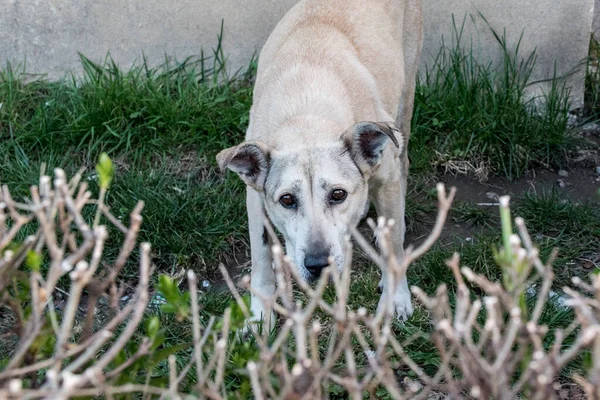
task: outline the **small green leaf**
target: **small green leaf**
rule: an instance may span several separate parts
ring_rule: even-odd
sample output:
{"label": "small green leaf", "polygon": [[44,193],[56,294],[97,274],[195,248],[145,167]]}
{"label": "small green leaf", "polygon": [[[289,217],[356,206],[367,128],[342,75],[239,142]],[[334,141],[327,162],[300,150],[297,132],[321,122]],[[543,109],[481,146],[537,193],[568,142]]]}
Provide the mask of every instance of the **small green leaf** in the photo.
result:
{"label": "small green leaf", "polygon": [[112,181],[114,173],[114,167],[112,161],[106,153],[101,153],[99,161],[96,167],[96,172],[98,173],[99,179],[100,187],[104,189],[108,189]]}
{"label": "small green leaf", "polygon": [[154,340],[160,328],[160,322],[158,316],[154,316],[148,320],[146,328],[147,334],[150,339]]}
{"label": "small green leaf", "polygon": [[127,359],[127,355],[125,351],[123,350],[122,350],[118,352],[117,355],[112,363],[116,366],[120,365],[126,361]]}
{"label": "small green leaf", "polygon": [[160,275],[159,277],[158,288],[161,293],[165,298],[169,302],[177,302],[179,299],[179,291],[175,283],[169,276],[165,275]]}
{"label": "small green leaf", "polygon": [[[231,322],[234,327],[241,327],[245,325],[245,316],[241,309],[235,300],[231,300],[229,307],[231,308]],[[248,308],[249,308],[250,299],[250,295],[244,295],[242,299]]]}
{"label": "small green leaf", "polygon": [[345,391],[343,387],[337,384],[333,384],[329,386],[329,392],[333,394],[339,395],[340,394],[345,393]]}
{"label": "small green leaf", "polygon": [[42,262],[42,256],[31,249],[27,254],[26,259],[26,265],[31,271],[35,272],[39,272]]}
{"label": "small green leaf", "polygon": [[162,304],[160,307],[161,311],[165,312],[166,313],[176,313],[177,311],[177,307],[173,304],[167,303],[169,304]]}
{"label": "small green leaf", "polygon": [[152,352],[159,348],[165,341],[166,340],[165,331],[164,329],[160,329],[157,333],[153,340],[150,350]]}

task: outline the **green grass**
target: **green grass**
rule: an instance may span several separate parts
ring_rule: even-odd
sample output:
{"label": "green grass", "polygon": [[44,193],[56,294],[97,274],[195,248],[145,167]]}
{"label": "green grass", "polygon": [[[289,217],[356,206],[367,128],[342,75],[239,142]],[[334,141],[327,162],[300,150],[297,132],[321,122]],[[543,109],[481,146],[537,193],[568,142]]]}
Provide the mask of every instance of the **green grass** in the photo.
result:
{"label": "green grass", "polygon": [[[544,94],[542,99],[528,98],[527,89],[532,82],[531,75],[536,63],[535,52],[523,57],[520,51],[521,39],[516,44],[508,43],[505,34],[500,34],[490,27],[503,57],[497,65],[476,59],[472,45],[466,44],[463,35],[466,18],[460,26],[455,24],[450,44],[444,42],[432,65],[427,68],[417,86],[410,154],[413,168],[417,170],[428,169],[431,164],[452,161],[468,161],[472,163],[482,163],[494,172],[513,178],[520,176],[529,168],[541,165],[559,165],[565,161],[565,153],[574,143],[567,128],[567,113],[569,109],[568,91],[559,79],[553,79],[549,90]],[[435,149],[438,154],[424,149]],[[540,107],[539,100],[545,105]]]}
{"label": "green grass", "polygon": [[571,284],[570,279],[576,275],[586,275],[595,271],[581,267],[583,258],[592,258],[600,253],[600,207],[597,202],[590,202],[582,204],[576,203],[553,191],[537,194],[527,193],[516,207],[515,214],[524,218],[534,238],[540,247],[540,252],[544,260],[549,256],[553,248],[558,248],[560,252],[554,265],[557,278],[556,288]]}
{"label": "green grass", "polygon": [[529,225],[538,231],[559,236],[567,235],[582,238],[588,236],[596,236],[600,235],[600,215],[597,204],[589,203],[580,204],[561,196],[557,191],[553,190],[548,192],[544,192],[537,194],[528,191],[523,197],[517,209],[518,214],[526,220]]}
{"label": "green grass", "polygon": [[479,205],[467,202],[456,202],[452,210],[453,215],[452,219],[456,222],[466,224],[467,228],[474,227],[480,227],[493,228],[495,219],[494,216],[490,211],[489,207],[477,206]]}
{"label": "green grass", "polygon": [[211,273],[216,270],[219,258],[243,241],[247,226],[243,215],[244,187],[238,180],[226,179],[216,171],[215,153],[243,139],[251,100],[253,64],[247,73],[229,77],[226,73],[221,52],[216,50],[212,59],[188,60],[180,64],[168,63],[152,69],[145,63],[123,73],[110,58],[102,65],[95,64],[82,56],[83,77],[70,76],[59,82],[51,82],[41,78],[25,84],[26,71],[7,65],[0,73],[0,182],[9,185],[16,198],[27,193],[29,186],[38,180],[41,163],[46,163],[49,173],[57,166],[72,174],[84,165],[92,190],[97,190],[93,168],[100,152],[107,152],[114,159],[117,169],[115,185],[108,195],[108,202],[117,216],[125,218],[138,200],[146,201],[141,239],[151,241],[160,266],[166,270],[172,267],[192,268],[202,273]]}
{"label": "green grass", "polygon": [[81,78],[69,77],[59,82],[49,82],[41,78],[26,85],[22,80],[26,71],[8,65],[0,75],[0,98],[4,99],[0,115],[0,134],[3,139],[10,139],[15,150],[26,154],[40,150],[69,148],[85,154],[86,159],[94,161],[102,150],[110,155],[128,152],[128,162],[142,163],[152,153],[161,153],[168,149],[174,150],[180,147],[193,148],[204,153],[214,152],[238,140],[246,125],[251,98],[251,88],[247,79],[252,75],[253,67],[247,75],[231,78],[226,75],[223,61],[216,52],[212,67],[207,70],[206,60],[188,60],[178,64],[167,62],[158,68],[150,68],[145,62],[124,72],[109,58],[100,66],[81,55],[83,74]]}

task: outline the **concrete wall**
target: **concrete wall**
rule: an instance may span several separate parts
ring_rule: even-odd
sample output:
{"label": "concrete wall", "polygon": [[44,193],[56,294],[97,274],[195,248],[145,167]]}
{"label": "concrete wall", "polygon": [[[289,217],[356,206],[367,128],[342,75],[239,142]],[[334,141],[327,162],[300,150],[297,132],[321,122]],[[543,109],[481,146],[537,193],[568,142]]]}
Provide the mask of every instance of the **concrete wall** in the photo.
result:
{"label": "concrete wall", "polygon": [[[53,78],[61,76],[66,71],[79,71],[78,51],[99,62],[108,52],[124,67],[129,66],[144,53],[151,62],[160,62],[166,55],[180,60],[190,55],[198,55],[202,46],[206,51],[215,45],[222,18],[225,22],[224,47],[232,69],[244,67],[252,55],[258,51],[277,22],[297,0],[32,0],[0,0],[0,66],[6,59],[14,63],[26,60],[28,73],[48,73]],[[592,28],[593,0],[424,0],[425,24],[425,63],[439,51],[441,35],[449,39],[452,31],[452,14],[461,22],[465,14],[475,14],[475,22],[467,21],[467,41],[471,37],[481,60],[498,59],[499,49],[487,27],[477,15],[477,9],[483,13],[494,28],[500,32],[505,28],[510,42],[514,44],[523,30],[525,35],[522,47],[523,56],[537,47],[538,66],[533,79],[542,79],[552,75],[555,60],[560,75],[568,72],[587,56],[589,34]],[[570,78],[575,106],[582,102],[583,74],[582,70]]]}
{"label": "concrete wall", "polygon": [[600,40],[600,0],[595,0],[595,5],[593,15],[593,25],[592,30],[594,34],[594,36],[596,40]]}

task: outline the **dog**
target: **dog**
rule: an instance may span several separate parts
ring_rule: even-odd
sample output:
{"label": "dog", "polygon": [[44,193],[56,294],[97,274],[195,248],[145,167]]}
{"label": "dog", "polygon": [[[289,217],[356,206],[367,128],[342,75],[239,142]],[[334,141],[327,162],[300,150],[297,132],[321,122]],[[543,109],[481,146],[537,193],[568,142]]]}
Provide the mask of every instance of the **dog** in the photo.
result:
{"label": "dog", "polygon": [[[308,281],[315,281],[330,262],[340,271],[344,264],[344,241],[350,225],[356,226],[365,216],[372,201],[378,215],[395,220],[392,230],[392,241],[398,260],[403,257],[405,198],[409,163],[406,150],[410,134],[417,71],[423,40],[421,0],[301,0],[280,21],[268,39],[260,54],[246,141],[218,153],[217,162],[222,171],[229,169],[237,173],[247,186],[247,209],[251,250],[251,288],[260,295],[251,297],[251,311],[254,319],[272,326],[275,315],[260,298],[272,298],[276,289],[270,245],[264,222],[266,216],[284,238],[286,251],[301,276]],[[405,277],[392,292],[395,316],[405,321],[413,312],[408,284]],[[385,302],[387,282],[383,273],[381,305]]]}

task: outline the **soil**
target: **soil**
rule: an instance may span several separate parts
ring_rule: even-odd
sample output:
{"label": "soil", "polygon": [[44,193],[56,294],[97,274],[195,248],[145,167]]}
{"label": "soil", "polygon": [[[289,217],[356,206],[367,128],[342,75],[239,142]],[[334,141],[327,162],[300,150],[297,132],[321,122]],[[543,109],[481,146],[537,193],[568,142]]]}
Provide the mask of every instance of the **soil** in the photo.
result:
{"label": "soil", "polygon": [[470,176],[460,175],[453,176],[449,175],[439,177],[440,181],[444,183],[447,187],[456,186],[457,190],[456,200],[477,203],[494,203],[494,197],[504,195],[519,196],[529,191],[534,191],[538,193],[548,193],[554,190],[575,202],[584,203],[590,201],[600,203],[600,174],[593,168],[586,168],[578,167],[574,169],[557,171],[545,170],[531,171],[519,179],[512,181],[502,177],[493,177],[483,184]]}

